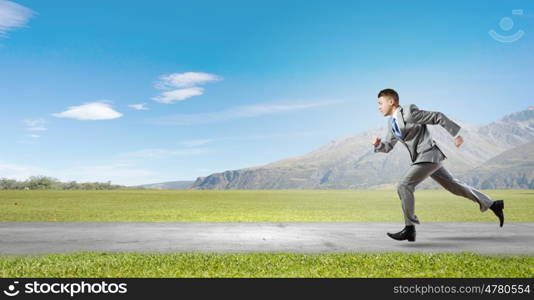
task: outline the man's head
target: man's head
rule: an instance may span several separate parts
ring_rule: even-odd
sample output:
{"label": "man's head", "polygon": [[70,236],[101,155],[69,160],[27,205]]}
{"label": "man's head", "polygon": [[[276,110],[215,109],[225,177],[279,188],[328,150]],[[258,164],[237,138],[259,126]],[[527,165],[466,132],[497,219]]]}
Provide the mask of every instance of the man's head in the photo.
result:
{"label": "man's head", "polygon": [[391,89],[384,89],[379,92],[378,97],[378,109],[384,116],[388,116],[392,115],[395,110],[399,105],[399,98],[398,94],[395,90]]}

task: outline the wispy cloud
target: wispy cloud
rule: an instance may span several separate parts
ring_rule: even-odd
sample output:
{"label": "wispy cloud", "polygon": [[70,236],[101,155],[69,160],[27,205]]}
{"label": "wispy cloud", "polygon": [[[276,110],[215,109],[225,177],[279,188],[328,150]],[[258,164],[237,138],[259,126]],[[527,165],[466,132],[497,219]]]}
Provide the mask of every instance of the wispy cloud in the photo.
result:
{"label": "wispy cloud", "polygon": [[160,76],[158,81],[154,86],[159,89],[192,87],[193,86],[205,84],[210,82],[219,81],[223,79],[218,75],[200,72],[186,72],[184,73],[174,73]]}
{"label": "wispy cloud", "polygon": [[152,99],[157,102],[168,104],[179,102],[194,96],[198,96],[203,94],[203,88],[197,87],[190,87],[192,88],[178,89],[164,92],[160,95],[153,98]]}
{"label": "wispy cloud", "polygon": [[73,106],[69,107],[65,112],[57,113],[52,115],[59,118],[70,118],[80,120],[107,120],[112,119],[119,118],[123,116],[122,114],[112,109],[112,107],[108,104],[100,102],[95,102],[91,103],[87,103],[79,106]]}
{"label": "wispy cloud", "polygon": [[312,136],[327,132],[328,131],[299,131],[297,132],[289,132],[269,134],[259,135],[237,136],[231,136],[215,138],[198,139],[184,140],[177,142],[178,145],[189,147],[193,147],[202,146],[206,145],[210,143],[222,141],[238,141],[259,140],[277,138],[291,137],[304,136]]}
{"label": "wispy cloud", "polygon": [[235,119],[241,118],[260,117],[258,116],[270,115],[319,107],[331,105],[346,102],[337,100],[336,101],[305,102],[285,104],[263,104],[247,106],[242,106],[216,112],[195,114],[179,114],[161,117],[156,119],[152,119],[151,122],[161,125],[192,125],[212,123],[222,122]]}
{"label": "wispy cloud", "polygon": [[184,156],[204,154],[208,153],[208,149],[200,149],[179,149],[178,150],[174,149],[144,149],[128,152],[118,154],[119,157],[125,159],[163,159],[176,156]]}
{"label": "wispy cloud", "polygon": [[148,110],[147,106],[146,108],[146,103],[141,103],[143,104],[132,104],[128,106],[136,110]]}
{"label": "wispy cloud", "polygon": [[43,132],[47,130],[46,126],[45,125],[46,121],[44,119],[40,118],[41,119],[29,119],[23,120],[23,124],[24,123],[26,127],[26,131],[30,132],[29,133],[25,135],[20,135],[19,140],[15,141],[20,144],[34,145],[41,136],[38,132]]}
{"label": "wispy cloud", "polygon": [[213,74],[198,72],[186,72],[184,73],[174,73],[160,76],[158,81],[155,83],[154,87],[161,90],[167,90],[154,98],[151,99],[154,101],[167,104],[172,104],[196,96],[202,95],[204,90],[203,88],[196,86],[208,83],[223,80],[220,76]]}
{"label": "wispy cloud", "polygon": [[26,25],[28,21],[35,13],[30,9],[13,2],[12,1],[0,0],[0,37],[5,36],[7,32]]}
{"label": "wispy cloud", "polygon": [[26,125],[26,129],[29,131],[46,131],[47,129],[45,126],[46,121],[45,120],[41,118],[42,119],[33,119],[35,120],[28,119],[23,121]]}
{"label": "wispy cloud", "polygon": [[220,138],[216,139],[197,139],[185,140],[178,142],[178,144],[184,146],[189,147],[193,147],[202,146],[217,140],[220,140]]}

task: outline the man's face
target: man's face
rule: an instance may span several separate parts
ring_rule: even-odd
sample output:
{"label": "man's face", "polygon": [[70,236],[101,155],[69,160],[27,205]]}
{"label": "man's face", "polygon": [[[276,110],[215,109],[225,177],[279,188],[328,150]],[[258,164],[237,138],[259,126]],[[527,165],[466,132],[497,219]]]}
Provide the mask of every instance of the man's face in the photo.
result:
{"label": "man's face", "polygon": [[392,114],[394,112],[395,106],[394,107],[395,101],[390,97],[382,96],[378,98],[378,109],[384,116],[388,116]]}

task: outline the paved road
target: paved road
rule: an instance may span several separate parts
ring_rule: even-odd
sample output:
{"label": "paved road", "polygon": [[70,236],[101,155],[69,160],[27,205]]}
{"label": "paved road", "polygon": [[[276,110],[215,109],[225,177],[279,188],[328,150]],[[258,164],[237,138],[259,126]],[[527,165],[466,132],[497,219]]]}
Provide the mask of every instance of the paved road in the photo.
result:
{"label": "paved road", "polygon": [[284,252],[307,253],[342,252],[454,252],[468,251],[487,254],[534,254],[534,223],[506,223],[503,228],[499,228],[497,223],[426,223],[418,226],[417,239],[415,243],[395,241],[386,236],[386,231],[397,231],[403,226],[396,223],[351,223],[347,222],[331,223],[304,222],[286,223],[139,223],[113,222],[102,223],[84,222],[0,222],[0,254],[11,254],[62,253],[76,251],[148,252]]}

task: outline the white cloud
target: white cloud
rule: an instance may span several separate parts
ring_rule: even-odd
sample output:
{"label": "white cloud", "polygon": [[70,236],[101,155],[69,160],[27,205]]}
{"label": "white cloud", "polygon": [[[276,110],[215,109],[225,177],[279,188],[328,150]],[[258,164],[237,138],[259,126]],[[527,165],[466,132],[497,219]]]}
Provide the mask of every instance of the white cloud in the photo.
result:
{"label": "white cloud", "polygon": [[128,106],[136,110],[148,110],[147,106],[146,108],[146,103],[142,103],[144,104],[133,104]]}
{"label": "white cloud", "polygon": [[190,87],[192,88],[178,89],[164,92],[160,95],[151,99],[155,101],[162,103],[171,104],[176,102],[181,101],[194,96],[203,95],[203,88],[197,87]]}
{"label": "white cloud", "polygon": [[236,107],[216,112],[195,114],[179,114],[162,117],[152,120],[154,123],[162,125],[191,125],[213,123],[226,121],[234,119],[276,114],[286,112],[295,111],[341,103],[346,101],[323,101],[321,102],[306,102],[287,104],[263,104],[257,105]]}
{"label": "white cloud", "polygon": [[153,98],[151,100],[162,103],[171,104],[196,96],[203,95],[203,88],[195,86],[217,81],[222,80],[222,77],[213,74],[198,72],[188,72],[184,73],[174,73],[160,76],[154,87],[161,90],[168,90]]}
{"label": "white cloud", "polygon": [[26,129],[29,131],[45,131],[48,129],[45,127],[45,123],[46,123],[44,119],[35,119],[33,120],[24,120],[24,124],[25,123],[27,127]]}
{"label": "white cloud", "polygon": [[42,132],[48,130],[45,126],[46,121],[45,120],[41,118],[42,119],[29,119],[23,120],[26,126],[26,130],[30,132],[30,133],[24,136],[19,136],[22,138],[18,140],[15,142],[22,144],[26,144],[31,145],[36,144],[37,139],[41,137],[42,136],[35,133],[40,132]]}
{"label": "white cloud", "polygon": [[21,27],[25,26],[34,13],[31,9],[27,8],[16,3],[10,1],[0,0],[0,37],[4,36],[9,31]]}
{"label": "white cloud", "polygon": [[156,88],[160,89],[179,88],[190,87],[216,81],[222,80],[222,77],[212,74],[200,72],[187,72],[183,73],[174,73],[160,76],[158,81],[155,85]]}
{"label": "white cloud", "polygon": [[69,118],[81,120],[105,120],[119,118],[123,116],[122,114],[112,109],[110,105],[105,103],[97,102],[92,102],[94,103],[89,103],[78,106],[73,106],[69,107],[65,112],[58,113],[52,115],[59,118]]}

